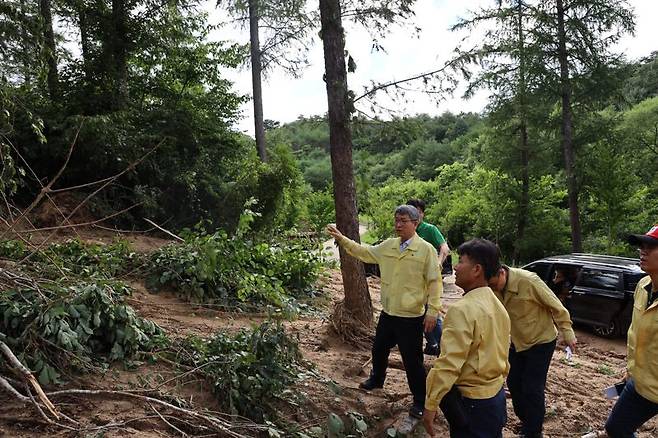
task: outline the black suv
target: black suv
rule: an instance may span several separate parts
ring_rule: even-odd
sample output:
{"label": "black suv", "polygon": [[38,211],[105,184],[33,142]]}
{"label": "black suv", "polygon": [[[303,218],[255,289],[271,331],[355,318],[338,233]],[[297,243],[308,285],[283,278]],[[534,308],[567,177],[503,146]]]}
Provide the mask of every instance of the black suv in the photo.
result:
{"label": "black suv", "polygon": [[573,254],[548,257],[529,264],[523,267],[538,274],[563,302],[569,311],[573,321],[592,326],[598,335],[606,337],[614,337],[625,335],[631,322],[633,305],[633,294],[638,281],[646,275],[639,267],[639,259],[602,255],[575,253]]}

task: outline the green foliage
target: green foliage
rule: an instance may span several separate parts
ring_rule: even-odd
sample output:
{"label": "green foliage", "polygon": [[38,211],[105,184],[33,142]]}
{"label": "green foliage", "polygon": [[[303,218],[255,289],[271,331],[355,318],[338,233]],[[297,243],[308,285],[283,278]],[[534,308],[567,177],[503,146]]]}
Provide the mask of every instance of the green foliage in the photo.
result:
{"label": "green foliage", "polygon": [[124,285],[114,281],[97,280],[92,282],[74,282],[64,286],[52,283],[42,284],[39,289],[33,288],[7,289],[0,296],[0,339],[6,342],[28,367],[38,373],[39,381],[43,384],[61,383],[60,376],[67,372],[88,370],[115,361],[135,358],[139,352],[151,350],[167,342],[161,329],[151,321],[138,317],[130,306],[124,302],[131,291]]}
{"label": "green foliage", "polygon": [[[484,237],[498,242],[504,255],[509,257],[517,240],[515,233],[516,203],[515,199],[519,184],[504,173],[477,166],[471,167],[458,163],[442,166],[437,177],[430,181],[420,181],[405,177],[389,180],[387,184],[372,191],[370,208],[367,212],[372,222],[372,233],[378,240],[394,236],[392,216],[395,207],[410,198],[423,198],[427,203],[426,220],[438,226],[453,248],[472,237]],[[568,243],[568,220],[563,205],[567,193],[552,176],[546,176],[530,181],[531,201],[528,220],[528,232],[524,239],[519,243],[527,260],[566,250]]]}
{"label": "green foliage", "polygon": [[[107,279],[123,274],[141,265],[141,257],[131,249],[127,241],[118,240],[111,244],[86,243],[76,239],[70,239],[63,242],[51,244],[31,256],[32,260],[37,263],[33,267],[46,277],[55,279],[62,274],[72,274],[76,276],[91,277]],[[31,250],[24,242],[17,240],[8,240],[0,242],[0,257],[15,260],[19,260],[31,254]]]}
{"label": "green foliage", "polygon": [[311,288],[321,269],[321,259],[317,250],[310,241],[290,238],[267,243],[254,240],[242,233],[230,238],[225,232],[219,231],[213,234],[203,234],[187,233],[185,243],[168,245],[153,253],[150,258],[150,287],[155,288],[170,286],[189,300],[201,303],[208,303],[229,307],[258,308],[267,305],[282,307],[289,303],[291,297],[301,297],[310,293]]}
{"label": "green foliage", "polygon": [[233,414],[245,416],[259,422],[269,419],[275,420],[278,416],[277,402],[291,395],[290,387],[297,379],[301,366],[301,355],[296,342],[288,336],[280,322],[267,321],[251,330],[244,329],[235,335],[216,333],[210,339],[190,338],[183,341],[176,358],[178,362],[198,369],[210,382],[222,408]]}
{"label": "green foliage", "polygon": [[309,228],[316,233],[320,232],[330,223],[335,223],[336,219],[335,211],[335,207],[333,195],[333,188],[330,187],[322,191],[314,191],[307,194],[305,198],[306,202],[306,214],[304,218]]}
{"label": "green foliage", "polygon": [[623,85],[623,94],[629,103],[634,104],[638,103],[646,99],[658,96],[658,52],[654,51],[651,55],[646,57],[636,64],[632,66],[634,71],[631,76],[627,79]]}

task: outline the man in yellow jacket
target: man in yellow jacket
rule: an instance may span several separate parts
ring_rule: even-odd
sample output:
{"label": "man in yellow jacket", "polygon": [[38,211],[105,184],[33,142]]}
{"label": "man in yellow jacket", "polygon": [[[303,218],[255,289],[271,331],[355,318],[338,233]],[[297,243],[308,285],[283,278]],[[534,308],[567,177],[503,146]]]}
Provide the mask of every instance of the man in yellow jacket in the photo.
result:
{"label": "man in yellow jacket", "polygon": [[658,224],[643,235],[631,235],[628,240],[632,245],[638,246],[640,254],[640,268],[649,275],[639,281],[634,293],[634,305],[631,324],[627,336],[627,379],[626,384],[605,425],[606,432],[610,438],[619,438],[634,437],[637,429],[658,413],[658,299],[658,239]]}
{"label": "man in yellow jacket", "polygon": [[435,436],[433,424],[437,407],[441,408],[450,426],[450,438],[502,438],[502,429],[506,421],[506,404],[503,386],[509,367],[507,358],[510,335],[510,320],[503,306],[488,286],[488,280],[497,273],[500,266],[498,246],[484,239],[474,239],[463,244],[458,248],[459,262],[454,268],[457,285],[465,291],[460,300],[450,306],[445,317],[441,342],[441,352],[427,378],[427,394],[423,419],[426,430],[430,436]]}
{"label": "man in yellow jacket", "polygon": [[[381,275],[381,300],[383,309],[380,315],[372,348],[372,372],[369,378],[359,386],[366,390],[382,388],[385,380],[390,351],[396,344],[401,354],[410,390],[413,395],[413,403],[408,414],[417,418],[422,417],[426,392],[422,345],[423,341],[423,331],[429,332],[437,325],[437,318],[441,305],[442,281],[435,248],[417,235],[415,231],[419,221],[419,214],[415,207],[408,205],[401,205],[395,210],[394,221],[397,238],[392,238],[374,246],[359,244],[346,237],[333,225],[328,225],[327,230],[347,253],[367,263],[379,263]],[[425,313],[425,304],[429,307]]]}
{"label": "man in yellow jacket", "polygon": [[521,436],[529,438],[537,438],[542,436],[543,423],[545,414],[545,385],[552,356],[556,346],[559,329],[570,348],[575,349],[576,340],[569,313],[555,294],[535,273],[526,270],[502,266],[497,275],[490,280],[489,284],[505,307],[511,320],[511,344],[509,354],[510,370],[507,379],[507,385],[512,397],[514,411],[521,422]]}

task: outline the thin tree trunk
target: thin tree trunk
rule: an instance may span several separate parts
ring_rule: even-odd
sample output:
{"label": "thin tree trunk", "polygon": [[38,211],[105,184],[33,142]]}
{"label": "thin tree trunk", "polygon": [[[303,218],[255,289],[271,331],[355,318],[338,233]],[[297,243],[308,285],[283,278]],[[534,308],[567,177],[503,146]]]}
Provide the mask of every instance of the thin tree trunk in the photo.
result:
{"label": "thin tree trunk", "polygon": [[557,0],[558,44],[558,56],[560,67],[560,74],[562,109],[561,140],[565,163],[565,170],[567,179],[568,199],[570,217],[572,244],[572,250],[575,252],[582,252],[582,238],[578,202],[578,191],[575,167],[575,154],[573,144],[573,118],[571,104],[571,86],[569,76],[568,55],[566,47],[566,35],[564,19],[565,15],[563,0]]}
{"label": "thin tree trunk", "polygon": [[521,249],[520,245],[524,238],[529,208],[529,150],[527,126],[526,77],[525,49],[523,27],[523,2],[519,0],[517,4],[517,27],[519,51],[519,60],[518,97],[518,112],[520,121],[519,132],[519,143],[521,163],[521,195],[519,205],[517,225],[517,234],[514,247],[513,260],[515,264],[519,263],[521,256]]}
{"label": "thin tree trunk", "polygon": [[[325,68],[325,77],[328,101],[328,111],[330,135],[330,149],[337,227],[348,237],[356,241],[360,241],[359,235],[355,185],[353,172],[351,128],[349,122],[349,99],[347,85],[347,76],[344,52],[345,42],[341,19],[340,0],[319,0],[321,19],[321,32],[324,50]],[[341,248],[340,253],[341,268],[345,294],[345,308],[359,321],[368,326],[372,325],[372,305],[365,276],[363,264],[354,258],[349,256]]]}
{"label": "thin tree trunk", "polygon": [[255,136],[258,153],[262,162],[267,162],[267,155],[265,137],[263,109],[262,84],[261,82],[262,68],[259,37],[259,21],[258,0],[250,0],[248,5],[249,11],[250,42],[252,81],[254,111]]}
{"label": "thin tree trunk", "polygon": [[82,56],[83,68],[85,76],[85,80],[87,85],[91,84],[92,80],[92,67],[91,50],[89,36],[89,26],[87,14],[84,5],[80,5],[80,9],[78,12],[78,17],[80,33],[80,37]]}
{"label": "thin tree trunk", "polygon": [[59,94],[57,62],[56,51],[56,46],[53,29],[52,18],[51,4],[50,0],[40,0],[40,12],[42,20],[46,62],[48,67],[47,80],[49,94],[52,101],[57,101]]}
{"label": "thin tree trunk", "polygon": [[113,25],[112,46],[113,69],[114,77],[115,109],[123,109],[126,105],[128,101],[128,74],[127,67],[128,45],[127,13],[126,6],[126,0],[112,0],[112,21]]}

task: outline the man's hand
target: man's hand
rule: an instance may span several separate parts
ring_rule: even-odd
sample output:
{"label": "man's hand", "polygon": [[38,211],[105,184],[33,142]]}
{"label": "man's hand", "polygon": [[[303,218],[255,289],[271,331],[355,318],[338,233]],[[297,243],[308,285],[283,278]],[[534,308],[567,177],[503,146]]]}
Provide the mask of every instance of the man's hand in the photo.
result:
{"label": "man's hand", "polygon": [[436,411],[430,410],[426,408],[424,411],[423,416],[423,423],[427,434],[431,437],[432,437],[436,436],[435,432],[433,428],[434,419],[436,415]]}
{"label": "man's hand", "polygon": [[575,337],[573,340],[569,342],[565,341],[565,344],[570,347],[570,348],[573,354],[576,350],[577,339]]}
{"label": "man's hand", "polygon": [[327,231],[334,239],[339,240],[343,237],[343,235],[337,228],[334,224],[328,224],[326,228]]}
{"label": "man's hand", "polygon": [[425,333],[429,333],[433,331],[436,327],[437,323],[437,316],[432,316],[428,314],[426,314],[424,320],[424,331]]}

